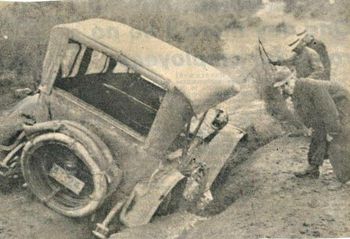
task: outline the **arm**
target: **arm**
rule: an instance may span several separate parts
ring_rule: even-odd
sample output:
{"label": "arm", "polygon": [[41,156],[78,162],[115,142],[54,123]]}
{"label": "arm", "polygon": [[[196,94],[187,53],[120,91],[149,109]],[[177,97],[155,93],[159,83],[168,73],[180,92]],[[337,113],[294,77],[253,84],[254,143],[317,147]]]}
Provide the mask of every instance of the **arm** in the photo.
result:
{"label": "arm", "polygon": [[310,60],[311,67],[313,71],[309,77],[313,79],[322,79],[324,75],[324,69],[323,65],[319,56],[314,50],[310,49],[307,51],[309,52]]}
{"label": "arm", "polygon": [[281,66],[289,66],[293,65],[297,56],[297,54],[293,52],[293,55],[291,57],[284,59],[274,61],[270,62],[274,65]]}

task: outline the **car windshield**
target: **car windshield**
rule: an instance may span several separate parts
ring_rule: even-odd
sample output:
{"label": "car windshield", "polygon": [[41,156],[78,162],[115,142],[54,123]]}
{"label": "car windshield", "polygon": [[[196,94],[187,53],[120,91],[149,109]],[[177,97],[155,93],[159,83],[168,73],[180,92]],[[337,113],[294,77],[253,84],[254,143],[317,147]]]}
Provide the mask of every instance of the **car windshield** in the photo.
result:
{"label": "car windshield", "polygon": [[75,42],[71,42],[68,47],[57,78],[55,82],[55,86],[68,92],[80,99],[111,116],[118,121],[144,136],[148,134],[165,93],[165,90],[154,84],[147,78],[132,69],[126,65],[102,53]]}

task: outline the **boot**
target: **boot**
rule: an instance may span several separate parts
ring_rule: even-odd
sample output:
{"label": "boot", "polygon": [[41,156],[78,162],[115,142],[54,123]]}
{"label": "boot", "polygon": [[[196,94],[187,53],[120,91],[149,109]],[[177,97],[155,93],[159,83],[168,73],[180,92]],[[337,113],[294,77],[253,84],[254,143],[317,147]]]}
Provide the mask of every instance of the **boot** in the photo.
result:
{"label": "boot", "polygon": [[319,166],[309,165],[306,169],[300,172],[298,172],[294,173],[296,177],[301,178],[311,178],[315,179],[319,178],[320,175]]}

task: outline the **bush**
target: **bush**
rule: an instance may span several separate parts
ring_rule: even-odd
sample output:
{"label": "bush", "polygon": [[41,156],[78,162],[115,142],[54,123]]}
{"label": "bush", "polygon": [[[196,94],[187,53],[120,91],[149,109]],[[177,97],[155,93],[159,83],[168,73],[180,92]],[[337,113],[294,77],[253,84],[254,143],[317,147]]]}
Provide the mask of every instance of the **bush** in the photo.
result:
{"label": "bush", "polygon": [[322,19],[324,20],[339,21],[343,21],[348,22],[350,19],[350,1],[346,0],[336,0],[332,5],[329,0],[321,0],[317,1],[311,0],[283,0],[285,3],[285,13],[292,13],[295,17],[300,18],[305,18],[309,17]]}
{"label": "bush", "polygon": [[253,77],[256,81],[256,88],[258,93],[260,97],[265,103],[266,111],[273,117],[280,122],[283,128],[287,131],[292,131],[296,129],[303,129],[303,125],[297,115],[292,111],[288,105],[287,101],[277,88],[273,87],[274,81],[274,76],[277,70],[277,68],[269,63],[266,56],[262,51],[262,54],[256,57],[256,65],[255,69],[253,73],[254,77]]}
{"label": "bush", "polygon": [[96,17],[100,17],[123,22],[137,29],[141,30],[170,43],[212,64],[223,58],[221,32],[228,28],[240,28],[240,18],[251,15],[258,7],[254,3],[261,3],[261,0],[237,1],[225,0],[214,1],[206,0],[195,0],[191,1],[181,0],[176,1],[148,0],[143,1],[133,0],[87,0],[85,1],[40,2],[34,3],[15,3],[1,9],[0,20],[1,33],[9,39],[0,39],[0,64],[2,68],[16,71],[19,75],[23,75],[40,81],[41,66],[44,58],[48,39],[51,28],[58,24],[76,21]]}

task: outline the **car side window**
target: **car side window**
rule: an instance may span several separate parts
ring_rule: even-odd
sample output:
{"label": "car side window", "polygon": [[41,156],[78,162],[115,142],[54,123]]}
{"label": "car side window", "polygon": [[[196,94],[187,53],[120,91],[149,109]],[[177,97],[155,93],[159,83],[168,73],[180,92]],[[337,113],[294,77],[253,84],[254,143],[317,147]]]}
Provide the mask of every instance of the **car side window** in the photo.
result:
{"label": "car side window", "polygon": [[67,57],[62,64],[60,73],[56,79],[55,86],[66,91],[111,116],[120,122],[144,136],[148,134],[165,93],[165,90],[154,84],[151,81],[128,66],[100,52],[84,46],[78,46],[74,45],[69,47],[70,53],[65,54]]}
{"label": "car side window", "polygon": [[104,54],[98,51],[93,51],[91,57],[90,63],[85,74],[87,75],[92,74],[104,73],[107,71],[107,67],[109,64],[109,60],[111,59]]}

